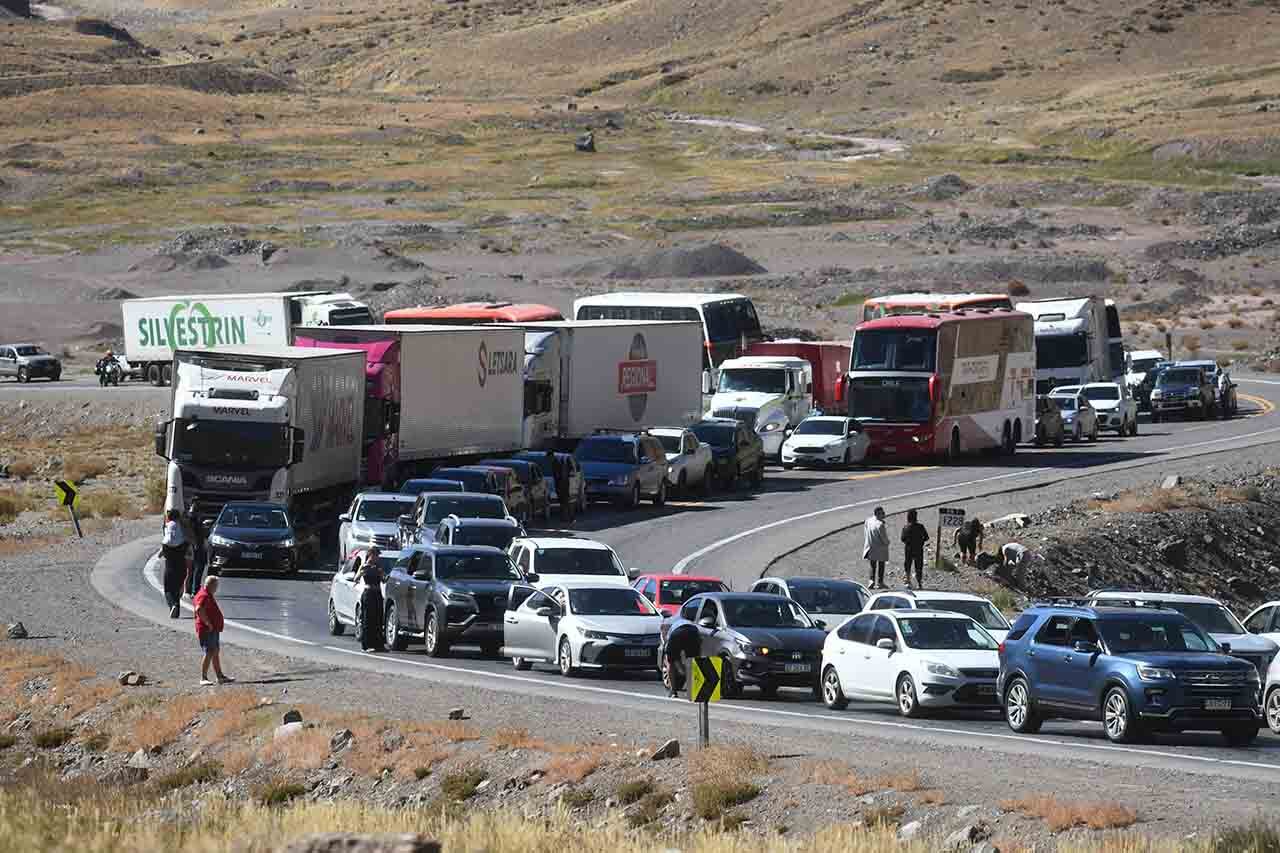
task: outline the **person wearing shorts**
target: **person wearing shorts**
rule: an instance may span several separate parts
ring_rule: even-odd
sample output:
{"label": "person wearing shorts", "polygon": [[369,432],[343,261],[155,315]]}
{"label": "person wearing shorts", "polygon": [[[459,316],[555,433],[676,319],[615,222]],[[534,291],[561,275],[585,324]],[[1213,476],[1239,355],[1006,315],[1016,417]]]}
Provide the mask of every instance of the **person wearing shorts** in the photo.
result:
{"label": "person wearing shorts", "polygon": [[[192,603],[195,611],[195,630],[199,644],[204,653],[201,668],[201,686],[229,683],[235,681],[223,673],[220,657],[220,635],[224,627],[224,619],[215,597],[219,583],[219,577],[211,575],[207,577]],[[208,677],[211,666],[217,681],[213,681]]]}

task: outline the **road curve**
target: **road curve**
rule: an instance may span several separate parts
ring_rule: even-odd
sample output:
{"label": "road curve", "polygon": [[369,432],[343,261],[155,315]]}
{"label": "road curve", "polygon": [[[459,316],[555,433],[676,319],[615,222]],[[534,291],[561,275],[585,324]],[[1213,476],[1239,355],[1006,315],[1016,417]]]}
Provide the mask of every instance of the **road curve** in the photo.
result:
{"label": "road curve", "polygon": [[[854,523],[878,503],[892,512],[1020,490],[1045,489],[1069,479],[1112,478],[1131,470],[1233,451],[1244,447],[1280,443],[1280,380],[1241,376],[1242,416],[1229,421],[1144,424],[1138,438],[1110,439],[1062,450],[1022,450],[1011,459],[984,459],[956,467],[875,468],[846,472],[772,471],[763,490],[631,513],[596,509],[575,528],[612,544],[628,564],[649,568],[683,567],[689,571],[719,575],[741,589],[779,556]],[[689,703],[667,700],[655,678],[643,676],[563,678],[548,668],[517,674],[506,661],[484,659],[463,647],[451,659],[429,659],[416,646],[404,653],[364,654],[349,636],[330,637],[325,623],[330,568],[325,568],[289,579],[238,576],[225,578],[220,598],[229,617],[225,641],[350,669],[590,703],[608,703],[681,718],[694,713]],[[1225,749],[1216,735],[1167,736],[1153,744],[1120,747],[1108,743],[1097,724],[1052,722],[1036,737],[1013,735],[997,714],[958,715],[918,721],[901,720],[892,707],[855,702],[846,712],[831,712],[802,693],[784,691],[776,701],[743,700],[718,704],[712,714],[719,720],[748,722],[943,747],[973,747],[1052,760],[1055,756],[1280,783],[1280,739],[1265,732],[1250,749]],[[154,537],[128,544],[107,554],[93,571],[93,585],[109,600],[156,623],[171,625],[160,594]],[[174,627],[191,630],[185,619]]]}

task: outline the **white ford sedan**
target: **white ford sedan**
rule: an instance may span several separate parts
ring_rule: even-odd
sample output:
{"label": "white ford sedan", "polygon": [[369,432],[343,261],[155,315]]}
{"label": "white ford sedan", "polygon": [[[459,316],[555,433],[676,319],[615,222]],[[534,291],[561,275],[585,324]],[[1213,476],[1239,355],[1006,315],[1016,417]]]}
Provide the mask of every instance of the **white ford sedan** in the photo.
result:
{"label": "white ford sedan", "polygon": [[803,420],[785,440],[780,451],[783,468],[791,468],[797,465],[839,465],[848,466],[861,463],[865,460],[870,440],[855,418],[831,416],[812,416]]}

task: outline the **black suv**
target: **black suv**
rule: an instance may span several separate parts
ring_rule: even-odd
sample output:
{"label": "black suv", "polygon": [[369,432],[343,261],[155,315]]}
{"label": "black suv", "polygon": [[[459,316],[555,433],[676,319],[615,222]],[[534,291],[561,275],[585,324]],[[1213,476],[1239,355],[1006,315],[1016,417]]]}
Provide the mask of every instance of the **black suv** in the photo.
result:
{"label": "black suv", "polygon": [[503,640],[503,620],[512,584],[522,582],[522,576],[504,552],[492,547],[427,545],[411,547],[388,573],[384,586],[386,645],[393,650],[403,650],[411,640],[424,642],[428,656],[445,656],[454,643],[478,645],[485,655],[496,656]]}
{"label": "black suv", "polygon": [[765,455],[762,440],[756,432],[734,419],[724,418],[707,418],[690,428],[699,440],[711,446],[716,479],[722,488],[732,488],[744,479],[754,486],[762,485],[764,479]]}
{"label": "black suv", "polygon": [[1035,733],[1046,719],[1057,718],[1101,721],[1107,738],[1118,743],[1137,741],[1152,731],[1220,730],[1231,746],[1246,746],[1255,739],[1263,720],[1260,704],[1260,679],[1256,667],[1233,656],[1180,612],[1167,609],[1093,606],[1086,603],[1062,602],[1032,606],[1020,616],[999,648],[1000,670],[997,687],[1008,725],[1017,733]]}
{"label": "black suv", "polygon": [[434,540],[439,524],[450,515],[467,518],[509,519],[510,515],[503,500],[495,495],[467,492],[425,492],[418,495],[410,513],[399,517],[400,541],[403,545],[426,544]]}

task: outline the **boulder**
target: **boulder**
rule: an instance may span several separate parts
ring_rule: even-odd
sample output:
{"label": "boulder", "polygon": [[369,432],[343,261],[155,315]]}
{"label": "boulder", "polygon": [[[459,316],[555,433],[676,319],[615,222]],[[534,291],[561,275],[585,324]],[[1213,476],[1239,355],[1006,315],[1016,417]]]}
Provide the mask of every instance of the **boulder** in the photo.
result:
{"label": "boulder", "polygon": [[29,633],[21,621],[8,625],[6,634],[9,639],[14,640],[25,639],[29,638]]}
{"label": "boulder", "polygon": [[1234,593],[1244,598],[1253,599],[1261,599],[1266,597],[1263,589],[1256,583],[1246,578],[1235,576],[1227,578],[1227,584]]}
{"label": "boulder", "polygon": [[920,833],[923,828],[922,822],[917,820],[909,822],[901,826],[898,831],[898,839],[902,841],[909,841],[915,839]]}
{"label": "boulder", "polygon": [[970,824],[964,826],[947,836],[942,845],[944,850],[967,850],[975,844],[987,838],[990,833],[987,827],[982,824]]}
{"label": "boulder", "polygon": [[679,757],[680,753],[680,745],[678,740],[674,739],[670,739],[651,754],[651,761],[659,761]]}
{"label": "boulder", "polygon": [[1176,488],[1181,485],[1181,477],[1178,475],[1169,475],[1162,480],[1161,488],[1167,490]]}
{"label": "boulder", "polygon": [[350,833],[328,833],[308,836],[298,839],[281,848],[278,853],[440,853],[441,845],[421,834],[404,834],[370,835]]}
{"label": "boulder", "polygon": [[118,675],[117,680],[120,685],[133,687],[145,685],[147,681],[146,676],[135,671],[123,671]]}
{"label": "boulder", "polygon": [[138,749],[129,759],[126,766],[133,769],[150,770],[152,766],[152,760],[144,749]]}
{"label": "boulder", "polygon": [[447,716],[449,720],[463,720],[468,719],[463,708],[455,708],[450,709]]}
{"label": "boulder", "polygon": [[1155,550],[1161,561],[1179,570],[1185,567],[1187,555],[1187,544],[1185,539],[1173,537],[1159,541],[1155,546]]}
{"label": "boulder", "polygon": [[337,732],[331,737],[330,744],[330,748],[331,752],[338,752],[348,747],[354,740],[354,735],[352,731],[348,729],[344,729]]}
{"label": "boulder", "polygon": [[592,153],[596,151],[593,132],[588,131],[575,139],[575,149],[580,152],[588,153]]}
{"label": "boulder", "polygon": [[296,735],[304,730],[304,725],[301,721],[285,723],[276,728],[273,734],[273,740],[282,740]]}

